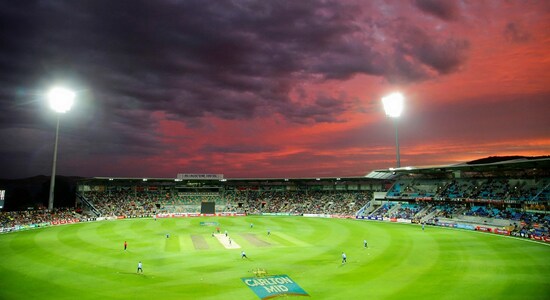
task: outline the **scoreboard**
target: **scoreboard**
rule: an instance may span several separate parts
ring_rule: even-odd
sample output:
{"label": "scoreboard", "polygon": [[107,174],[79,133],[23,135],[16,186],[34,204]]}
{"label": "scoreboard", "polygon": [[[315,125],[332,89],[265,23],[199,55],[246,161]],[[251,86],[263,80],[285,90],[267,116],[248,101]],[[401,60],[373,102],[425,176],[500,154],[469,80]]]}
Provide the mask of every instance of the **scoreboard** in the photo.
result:
{"label": "scoreboard", "polygon": [[5,190],[0,190],[0,210],[2,210],[4,205],[5,197]]}

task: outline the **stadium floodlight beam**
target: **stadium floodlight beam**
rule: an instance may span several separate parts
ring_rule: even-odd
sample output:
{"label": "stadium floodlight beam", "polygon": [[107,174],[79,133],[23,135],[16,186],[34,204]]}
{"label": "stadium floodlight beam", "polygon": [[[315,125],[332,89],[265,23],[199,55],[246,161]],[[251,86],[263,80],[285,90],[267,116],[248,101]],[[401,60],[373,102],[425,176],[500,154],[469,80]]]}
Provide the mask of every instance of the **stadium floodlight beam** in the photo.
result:
{"label": "stadium floodlight beam", "polygon": [[74,92],[65,88],[59,87],[54,87],[48,92],[47,97],[49,105],[51,109],[58,113],[57,117],[57,121],[55,138],[53,159],[52,172],[50,183],[49,200],[48,205],[48,209],[53,211],[56,168],[57,158],[58,140],[60,119],[60,115],[70,110],[73,104],[75,96]]}
{"label": "stadium floodlight beam", "polygon": [[384,108],[386,115],[394,120],[395,132],[396,146],[396,150],[397,168],[401,167],[400,166],[400,153],[399,148],[398,127],[398,123],[397,121],[401,114],[403,110],[404,102],[404,96],[400,93],[396,92],[382,98]]}

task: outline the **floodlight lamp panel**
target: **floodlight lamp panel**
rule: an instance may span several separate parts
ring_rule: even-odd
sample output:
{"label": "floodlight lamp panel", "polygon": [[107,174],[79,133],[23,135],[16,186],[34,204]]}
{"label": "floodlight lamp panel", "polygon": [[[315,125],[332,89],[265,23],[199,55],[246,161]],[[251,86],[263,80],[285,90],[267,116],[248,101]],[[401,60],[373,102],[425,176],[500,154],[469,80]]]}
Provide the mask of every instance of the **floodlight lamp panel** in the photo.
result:
{"label": "floodlight lamp panel", "polygon": [[51,109],[59,113],[65,113],[70,110],[74,102],[75,94],[74,92],[65,88],[55,87],[49,91],[47,96],[49,104]]}
{"label": "floodlight lamp panel", "polygon": [[382,99],[382,100],[385,112],[387,116],[394,118],[396,118],[400,116],[403,110],[404,102],[404,98],[402,94],[400,93],[393,93],[383,98]]}

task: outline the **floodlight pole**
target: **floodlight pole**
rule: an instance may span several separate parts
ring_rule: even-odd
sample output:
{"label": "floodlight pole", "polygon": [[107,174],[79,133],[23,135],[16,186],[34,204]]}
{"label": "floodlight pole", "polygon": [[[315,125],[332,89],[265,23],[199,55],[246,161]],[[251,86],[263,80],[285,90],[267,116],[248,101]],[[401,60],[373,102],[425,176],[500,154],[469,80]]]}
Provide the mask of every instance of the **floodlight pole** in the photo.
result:
{"label": "floodlight pole", "polygon": [[53,210],[54,200],[55,181],[56,175],[57,154],[58,146],[59,131],[60,121],[60,114],[68,111],[72,106],[75,95],[72,91],[59,87],[55,87],[50,90],[47,97],[51,108],[57,113],[57,120],[56,129],[53,158],[52,173],[50,181],[50,189],[48,206],[48,210]]}
{"label": "floodlight pole", "polygon": [[398,128],[398,118],[394,118],[395,135],[396,145],[396,152],[397,168],[400,168],[400,149],[399,145]]}
{"label": "floodlight pole", "polygon": [[396,152],[397,168],[400,168],[401,164],[400,163],[399,136],[398,138],[398,119],[401,114],[403,107],[403,102],[404,96],[400,93],[393,93],[389,95],[382,98],[382,100],[387,117],[388,116],[394,119],[395,134],[396,146]]}
{"label": "floodlight pole", "polygon": [[58,147],[59,125],[60,123],[60,116],[58,113],[57,120],[55,139],[54,148],[53,161],[51,178],[50,182],[49,201],[48,206],[48,210],[53,211],[55,181],[56,173],[57,153]]}

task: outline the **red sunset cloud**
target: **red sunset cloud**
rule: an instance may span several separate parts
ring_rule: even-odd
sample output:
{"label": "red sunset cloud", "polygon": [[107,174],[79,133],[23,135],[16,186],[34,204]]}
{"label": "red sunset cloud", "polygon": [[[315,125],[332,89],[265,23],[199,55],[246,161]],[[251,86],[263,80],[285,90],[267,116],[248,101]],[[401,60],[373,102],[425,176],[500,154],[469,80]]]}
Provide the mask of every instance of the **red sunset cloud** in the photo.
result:
{"label": "red sunset cloud", "polygon": [[0,18],[4,24],[0,30],[1,98],[4,109],[1,119],[0,139],[8,146],[1,148],[2,177],[13,178],[50,173],[56,115],[45,106],[43,94],[52,83],[63,83],[78,91],[75,108],[61,117],[58,174],[84,176],[175,177],[177,173],[221,173],[232,178],[362,176],[375,169],[395,166],[395,132],[393,121],[385,116],[380,98],[396,90],[405,94],[405,109],[398,121],[401,164],[411,166],[449,164],[490,156],[507,155],[541,156],[550,154],[550,51],[550,5],[544,1],[408,1],[238,1],[234,2],[187,1],[177,4],[170,1],[90,1],[44,1],[40,4],[11,2],[0,4]]}

